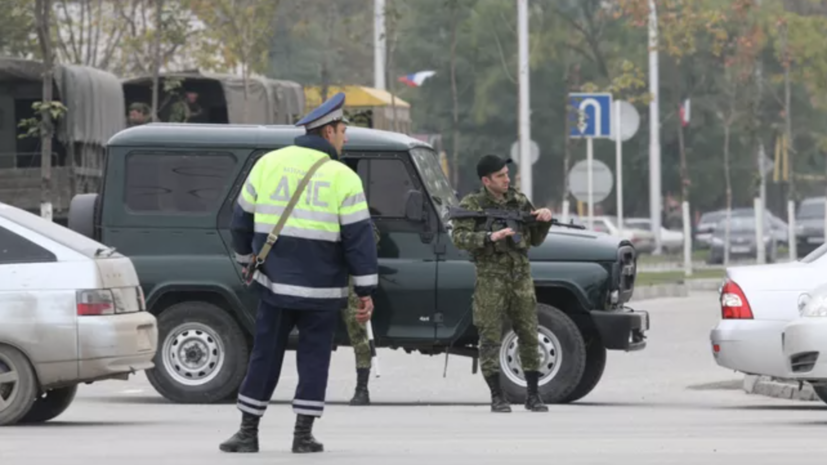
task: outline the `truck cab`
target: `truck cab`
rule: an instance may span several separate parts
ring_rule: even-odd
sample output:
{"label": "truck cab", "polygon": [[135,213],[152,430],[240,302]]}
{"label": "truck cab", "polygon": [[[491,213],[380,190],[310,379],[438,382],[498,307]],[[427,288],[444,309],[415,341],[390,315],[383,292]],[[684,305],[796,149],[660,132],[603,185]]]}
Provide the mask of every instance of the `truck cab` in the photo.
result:
{"label": "truck cab", "polygon": [[[257,302],[255,293],[243,285],[240,267],[233,261],[229,225],[236,199],[252,166],[264,154],[292,144],[305,131],[291,126],[215,125],[153,123],[124,130],[109,140],[102,187],[98,193],[77,195],[70,204],[69,227],[115,248],[134,262],[146,297],[147,309],[158,317],[159,345],[154,368],[146,374],[161,395],[175,402],[218,402],[233,396],[244,376],[252,343]],[[372,217],[381,234],[378,251],[380,277],[372,322],[376,346],[430,355],[443,353],[477,357],[477,333],[472,321],[472,298],[476,274],[468,253],[453,246],[446,212],[460,202],[439,165],[437,154],[430,145],[398,133],[351,126],[342,160],[361,177]],[[540,348],[544,358],[539,390],[546,403],[572,402],[587,395],[600,382],[608,350],[639,350],[645,348],[649,319],[646,311],[632,311],[626,304],[633,294],[637,255],[632,243],[617,237],[561,226],[553,226],[544,243],[529,252],[538,301]],[[522,402],[526,384],[516,354],[516,335],[506,327],[501,348],[501,383],[512,401]],[[350,345],[343,322],[336,336],[336,345]]]}

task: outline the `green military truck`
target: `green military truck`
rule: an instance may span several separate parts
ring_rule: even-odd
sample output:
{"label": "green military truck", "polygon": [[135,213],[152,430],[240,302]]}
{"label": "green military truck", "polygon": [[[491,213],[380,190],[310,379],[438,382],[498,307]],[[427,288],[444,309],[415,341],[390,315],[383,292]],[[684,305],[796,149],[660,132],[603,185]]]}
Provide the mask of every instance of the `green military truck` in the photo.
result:
{"label": "green military truck", "polygon": [[[183,403],[211,403],[233,398],[244,376],[253,333],[257,298],[242,282],[240,269],[234,262],[228,226],[238,193],[251,167],[262,154],[291,144],[301,130],[290,126],[263,126],[150,124],[123,130],[109,140],[101,191],[77,196],[70,202],[69,227],[115,248],[133,260],[146,294],[147,307],[159,320],[159,345],[154,368],[146,373],[151,383],[164,398]],[[373,322],[377,347],[423,353],[476,356],[477,335],[472,322],[472,295],[476,271],[467,253],[454,247],[450,237],[450,224],[444,220],[447,209],[460,203],[444,175],[432,146],[400,134],[352,126],[342,159],[362,177],[372,216],[382,235],[379,249],[380,283]],[[649,327],[648,312],[628,309],[636,274],[636,251],[628,241],[595,232],[554,226],[543,245],[530,251],[538,299],[539,337],[543,363],[540,391],[546,403],[568,403],[586,396],[600,381],[606,361],[606,350],[640,350],[646,346],[645,333]],[[518,360],[515,333],[505,328],[501,350],[502,386],[513,402],[523,402],[525,381]],[[350,345],[343,323],[336,337],[336,345]]]}

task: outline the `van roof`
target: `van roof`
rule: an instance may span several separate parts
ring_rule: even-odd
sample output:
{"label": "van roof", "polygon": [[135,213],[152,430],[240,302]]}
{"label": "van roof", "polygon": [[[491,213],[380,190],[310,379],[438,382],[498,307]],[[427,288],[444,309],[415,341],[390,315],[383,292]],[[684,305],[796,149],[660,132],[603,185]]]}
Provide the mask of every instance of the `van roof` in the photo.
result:
{"label": "van roof", "polygon": [[[304,134],[304,129],[289,125],[243,125],[221,124],[158,123],[151,123],[121,130],[108,140],[108,146],[173,147],[183,145],[188,146],[251,148],[262,148],[288,145],[293,143],[295,137]],[[429,144],[401,133],[361,127],[352,126],[347,129],[348,141],[345,147],[351,150],[366,150],[379,149],[404,151],[416,147],[432,148]]]}

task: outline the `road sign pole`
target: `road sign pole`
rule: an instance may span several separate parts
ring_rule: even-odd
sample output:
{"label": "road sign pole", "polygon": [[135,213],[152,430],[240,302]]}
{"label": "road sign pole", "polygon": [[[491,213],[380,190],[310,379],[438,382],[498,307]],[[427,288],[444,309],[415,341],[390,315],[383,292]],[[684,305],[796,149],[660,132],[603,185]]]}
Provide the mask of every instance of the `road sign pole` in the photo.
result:
{"label": "road sign pole", "polygon": [[615,140],[616,154],[616,195],[618,226],[622,235],[624,227],[623,215],[622,162],[622,140],[620,132],[621,112],[621,101],[618,100],[614,102],[615,108],[615,121],[617,122],[614,127],[616,128]]}
{"label": "road sign pole", "polygon": [[587,137],[587,179],[588,201],[588,228],[593,229],[594,205],[594,197],[593,174],[593,137]]}

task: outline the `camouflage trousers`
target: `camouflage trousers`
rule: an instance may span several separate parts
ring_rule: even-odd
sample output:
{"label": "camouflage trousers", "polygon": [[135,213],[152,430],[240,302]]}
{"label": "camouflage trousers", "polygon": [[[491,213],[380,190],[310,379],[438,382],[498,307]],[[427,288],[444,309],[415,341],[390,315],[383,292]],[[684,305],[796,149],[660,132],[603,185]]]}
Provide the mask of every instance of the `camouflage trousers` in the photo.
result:
{"label": "camouflage trousers", "polygon": [[499,351],[504,330],[508,322],[518,337],[520,363],[524,371],[538,371],[540,361],[538,350],[538,322],[536,310],[536,296],[531,276],[521,274],[516,277],[511,275],[478,273],[473,300],[473,321],[479,333],[479,360],[483,376],[487,377],[499,373],[500,369]]}
{"label": "camouflage trousers", "polygon": [[366,326],[360,323],[356,319],[356,315],[359,305],[359,300],[353,289],[351,280],[348,298],[348,306],[341,311],[342,317],[345,323],[351,345],[354,350],[357,369],[364,368],[371,368],[371,355]]}

